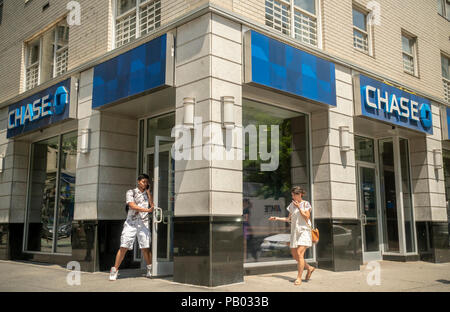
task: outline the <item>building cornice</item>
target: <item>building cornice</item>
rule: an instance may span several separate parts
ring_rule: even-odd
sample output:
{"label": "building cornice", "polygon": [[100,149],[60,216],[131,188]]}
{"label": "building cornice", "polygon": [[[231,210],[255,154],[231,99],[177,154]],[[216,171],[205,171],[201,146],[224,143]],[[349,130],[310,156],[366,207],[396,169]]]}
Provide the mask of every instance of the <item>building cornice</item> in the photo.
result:
{"label": "building cornice", "polygon": [[236,13],[221,7],[213,3],[207,3],[190,11],[179,18],[167,24],[162,26],[153,32],[143,36],[132,42],[121,47],[110,51],[65,73],[65,74],[45,82],[34,88],[13,97],[0,103],[0,109],[6,107],[32,95],[49,87],[72,76],[78,76],[80,73],[108,60],[135,48],[164,34],[173,31],[178,27],[208,13],[213,13],[241,24],[251,29],[259,32],[272,38],[285,43],[295,48],[305,51],[334,63],[348,68],[359,73],[366,75],[383,82],[408,91],[442,105],[450,106],[450,104],[437,97],[418,90],[412,87],[391,79],[383,75],[344,59],[330,54],[318,48],[301,43],[286,35],[280,33],[264,25],[259,24]]}

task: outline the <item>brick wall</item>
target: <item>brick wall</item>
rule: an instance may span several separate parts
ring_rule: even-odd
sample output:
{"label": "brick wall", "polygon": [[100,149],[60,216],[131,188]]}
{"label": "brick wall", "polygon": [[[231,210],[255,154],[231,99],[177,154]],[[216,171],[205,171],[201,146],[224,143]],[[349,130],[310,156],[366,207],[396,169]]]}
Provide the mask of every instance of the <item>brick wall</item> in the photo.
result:
{"label": "brick wall", "polygon": [[[450,54],[450,43],[449,39],[450,23],[438,14],[436,1],[411,0],[406,2],[395,0],[378,0],[381,6],[381,25],[373,26],[372,33],[374,53],[373,57],[365,54],[353,48],[352,3],[365,7],[370,0],[342,0],[338,1],[326,0],[321,0],[321,8],[323,36],[323,50],[330,54],[344,59],[417,90],[424,92],[443,99],[444,95],[441,73],[441,62],[440,57],[441,51]],[[411,76],[403,71],[401,34],[402,29],[417,37],[419,70],[419,77]],[[264,16],[265,0],[233,0],[231,6],[233,11],[257,23],[264,24]],[[230,8],[229,1],[225,1],[224,8]],[[212,1],[216,4],[221,5],[221,1]]]}

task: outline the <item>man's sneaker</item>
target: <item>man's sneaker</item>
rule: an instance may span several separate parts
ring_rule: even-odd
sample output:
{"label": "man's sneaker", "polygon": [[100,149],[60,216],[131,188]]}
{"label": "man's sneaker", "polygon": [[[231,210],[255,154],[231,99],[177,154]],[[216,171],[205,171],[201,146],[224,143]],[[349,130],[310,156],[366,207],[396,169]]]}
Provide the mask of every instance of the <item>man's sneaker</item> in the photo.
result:
{"label": "man's sneaker", "polygon": [[146,276],[147,278],[151,278],[152,276],[151,269],[152,271],[152,265],[150,264],[151,265],[147,265],[147,272]]}
{"label": "man's sneaker", "polygon": [[110,273],[109,280],[111,281],[115,281],[117,279],[118,275],[118,269],[117,271],[115,267],[112,267]]}

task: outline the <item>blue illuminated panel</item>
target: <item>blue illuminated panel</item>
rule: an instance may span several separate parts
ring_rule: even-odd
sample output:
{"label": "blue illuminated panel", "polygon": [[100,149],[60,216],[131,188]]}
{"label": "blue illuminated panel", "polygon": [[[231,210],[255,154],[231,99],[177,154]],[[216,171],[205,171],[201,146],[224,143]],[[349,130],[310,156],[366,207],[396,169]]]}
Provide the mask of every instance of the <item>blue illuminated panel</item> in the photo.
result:
{"label": "blue illuminated panel", "polygon": [[104,105],[112,103],[124,98],[131,96],[165,85],[166,77],[166,48],[167,36],[166,34],[147,43],[96,66],[94,70],[92,108],[98,108]]}
{"label": "blue illuminated panel", "polygon": [[315,101],[333,106],[336,106],[336,95],[335,64],[330,62],[263,35],[251,30],[251,82],[297,95]]}
{"label": "blue illuminated panel", "polygon": [[21,134],[40,129],[69,118],[70,110],[70,82],[70,78],[31,96],[16,103],[9,106],[8,110],[7,131],[7,138],[11,138]]}
{"label": "blue illuminated panel", "polygon": [[432,117],[431,106],[430,101],[424,98],[362,75],[359,76],[360,83],[361,111],[362,115],[384,121],[396,125],[405,127],[430,134],[433,134]]}
{"label": "blue illuminated panel", "polygon": [[447,127],[448,137],[446,138],[450,138],[450,108],[446,108],[446,113]]}

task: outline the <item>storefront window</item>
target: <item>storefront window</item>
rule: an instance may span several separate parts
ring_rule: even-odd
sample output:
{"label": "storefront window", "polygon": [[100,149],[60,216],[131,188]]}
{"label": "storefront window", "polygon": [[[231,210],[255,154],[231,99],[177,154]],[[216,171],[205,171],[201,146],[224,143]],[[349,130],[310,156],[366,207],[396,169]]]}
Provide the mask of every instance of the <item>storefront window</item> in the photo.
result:
{"label": "storefront window", "polygon": [[450,229],[450,210],[449,206],[450,192],[450,150],[443,150],[443,162],[444,166],[445,184],[446,203],[447,209],[447,214],[449,226],[449,231]]}
{"label": "storefront window", "polygon": [[155,143],[155,136],[160,136],[171,137],[172,128],[174,127],[175,123],[175,113],[171,113],[157,118],[151,118],[147,120],[147,148],[154,147]]}
{"label": "storefront window", "polygon": [[400,139],[400,153],[402,184],[403,203],[406,241],[406,252],[414,252],[415,250],[414,238],[413,215],[412,199],[410,177],[409,162],[409,158],[408,139]]}
{"label": "storefront window", "polygon": [[31,251],[50,253],[56,252],[70,254],[72,250],[71,235],[74,206],[76,162],[77,140],[77,131],[32,144],[30,185],[28,206],[26,250]]}
{"label": "storefront window", "polygon": [[[260,126],[267,125],[268,151],[271,147],[271,132],[274,126],[279,126],[279,164],[275,171],[261,171],[261,164],[268,162],[261,160],[261,149],[257,155],[257,160],[250,159],[249,151],[251,139],[249,134],[245,136],[245,143],[246,157],[243,163],[243,205],[244,227],[244,258],[246,263],[271,261],[291,259],[289,244],[290,238],[290,224],[283,222],[275,222],[267,220],[271,216],[284,217],[288,215],[286,208],[291,201],[290,189],[294,186],[302,186],[307,192],[305,200],[311,201],[310,187],[309,144],[309,133],[308,116],[295,112],[245,100],[243,107],[243,124],[244,128],[255,126],[258,134]],[[308,249],[306,258],[312,258],[311,249]]]}
{"label": "storefront window", "polygon": [[381,194],[383,209],[384,233],[385,251],[388,252],[399,252],[399,240],[398,225],[396,189],[394,163],[394,143],[392,139],[379,140],[380,167],[381,189]]}
{"label": "storefront window", "polygon": [[373,163],[375,162],[374,151],[374,140],[369,138],[360,137],[355,135],[355,154],[356,160],[361,161],[363,161]]}

